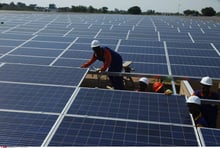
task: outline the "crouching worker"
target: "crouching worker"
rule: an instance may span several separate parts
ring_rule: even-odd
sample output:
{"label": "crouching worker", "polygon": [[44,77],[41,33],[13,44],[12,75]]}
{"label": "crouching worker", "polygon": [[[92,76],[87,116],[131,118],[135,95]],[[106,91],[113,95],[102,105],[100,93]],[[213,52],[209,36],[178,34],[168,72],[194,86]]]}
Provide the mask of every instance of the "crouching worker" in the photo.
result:
{"label": "crouching worker", "polygon": [[162,84],[164,83],[158,82],[154,82],[153,87],[154,92],[163,93],[166,95],[170,95],[173,94],[172,90],[168,89],[165,89],[164,85]]}
{"label": "crouching worker", "polygon": [[[100,46],[100,42],[97,40],[93,40],[91,43],[91,47],[94,52],[91,58],[91,59],[81,66],[81,68],[85,68],[89,67],[92,64],[97,60],[102,61],[103,63],[102,67],[100,68],[99,72],[103,72],[107,70],[108,68],[108,72],[121,72],[123,67],[122,64],[122,57],[116,52],[107,47],[102,47]],[[109,76],[109,79],[111,83],[115,90],[116,89],[124,89],[123,77],[121,76]]]}
{"label": "crouching worker", "polygon": [[148,79],[145,77],[141,77],[139,80],[138,85],[138,87],[137,91],[142,92],[147,92],[147,90],[149,83]]}
{"label": "crouching worker", "polygon": [[186,102],[190,113],[192,114],[196,127],[208,127],[208,123],[207,122],[203,116],[201,112],[201,102],[199,97],[197,96],[190,96],[187,100]]}

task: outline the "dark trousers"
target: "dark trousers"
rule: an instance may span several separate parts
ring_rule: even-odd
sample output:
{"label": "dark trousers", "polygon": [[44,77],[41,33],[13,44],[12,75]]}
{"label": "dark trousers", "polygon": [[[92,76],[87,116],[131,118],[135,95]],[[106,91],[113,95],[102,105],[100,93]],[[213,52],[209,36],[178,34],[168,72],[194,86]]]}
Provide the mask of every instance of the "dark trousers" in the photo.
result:
{"label": "dark trousers", "polygon": [[[109,76],[109,79],[111,83],[114,88],[114,89],[118,89],[123,90],[124,89],[124,85],[123,78],[122,76]],[[108,71],[111,72],[121,72],[122,70],[122,65],[118,64],[116,67],[114,64],[114,67],[109,67]]]}

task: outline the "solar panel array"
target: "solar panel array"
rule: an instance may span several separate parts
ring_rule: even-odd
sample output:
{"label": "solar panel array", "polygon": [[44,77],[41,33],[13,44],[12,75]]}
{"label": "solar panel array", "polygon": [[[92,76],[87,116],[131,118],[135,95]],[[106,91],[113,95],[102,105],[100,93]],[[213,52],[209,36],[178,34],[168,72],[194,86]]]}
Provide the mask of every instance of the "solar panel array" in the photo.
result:
{"label": "solar panel array", "polygon": [[[110,47],[120,53],[124,60],[131,60],[136,74],[157,75],[169,75],[175,77],[201,77],[205,74],[219,80],[220,61],[219,56],[220,43],[217,38],[220,32],[220,23],[216,22],[196,20],[180,17],[158,16],[141,16],[119,15],[37,13],[6,13],[0,13],[0,21],[5,23],[0,25],[0,141],[0,145],[13,146],[116,146],[150,146],[196,146],[204,144],[199,141],[202,136],[205,140],[206,132],[201,132],[199,136],[188,112],[184,96],[173,95],[168,97],[161,94],[132,92],[128,91],[119,91],[85,88],[79,86],[90,69],[80,69],[80,65],[89,59],[92,54],[89,43],[94,39],[99,39],[103,45]],[[101,65],[97,61],[96,66]]]}

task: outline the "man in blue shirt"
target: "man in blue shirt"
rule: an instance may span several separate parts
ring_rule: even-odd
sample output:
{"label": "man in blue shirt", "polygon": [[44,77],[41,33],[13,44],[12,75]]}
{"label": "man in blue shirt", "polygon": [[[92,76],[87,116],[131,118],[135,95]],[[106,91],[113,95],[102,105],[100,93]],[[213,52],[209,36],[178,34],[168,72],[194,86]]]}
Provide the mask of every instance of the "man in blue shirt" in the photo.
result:
{"label": "man in blue shirt", "polygon": [[[201,79],[200,84],[202,85],[202,89],[201,90],[197,90],[194,92],[194,96],[195,95],[202,99],[215,100],[219,100],[219,97],[217,93],[211,91],[210,89],[213,84],[212,79],[210,77],[206,76]],[[214,104],[202,104],[201,106],[201,110],[204,117],[208,123],[208,126],[212,128],[216,128],[217,116],[218,110],[218,106]]]}

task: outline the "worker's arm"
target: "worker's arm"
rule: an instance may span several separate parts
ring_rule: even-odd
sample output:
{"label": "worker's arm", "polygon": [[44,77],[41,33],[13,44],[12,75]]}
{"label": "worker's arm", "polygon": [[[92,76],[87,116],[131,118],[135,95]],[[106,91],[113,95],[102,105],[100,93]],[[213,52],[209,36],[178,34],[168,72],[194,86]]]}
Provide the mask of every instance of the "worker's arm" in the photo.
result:
{"label": "worker's arm", "polygon": [[93,55],[90,60],[85,63],[80,67],[82,68],[87,68],[88,67],[97,60],[97,59],[94,54]]}
{"label": "worker's arm", "polygon": [[100,70],[102,71],[106,71],[106,69],[110,66],[112,59],[112,58],[111,54],[109,50],[105,49],[104,52],[104,57],[105,61]]}

